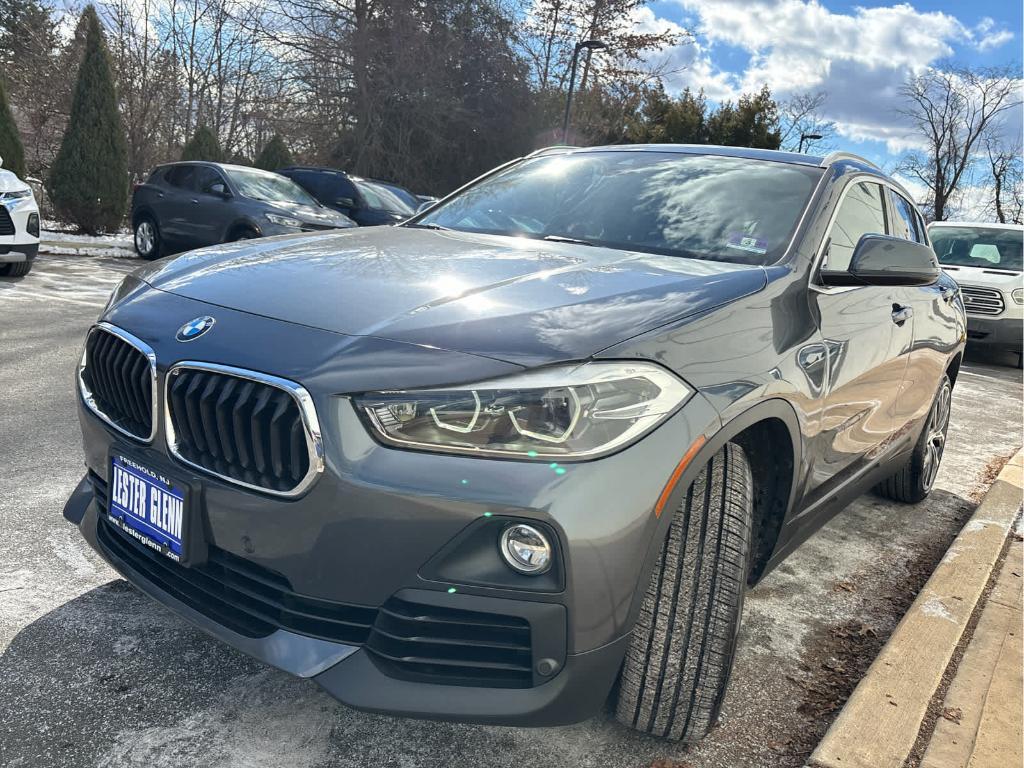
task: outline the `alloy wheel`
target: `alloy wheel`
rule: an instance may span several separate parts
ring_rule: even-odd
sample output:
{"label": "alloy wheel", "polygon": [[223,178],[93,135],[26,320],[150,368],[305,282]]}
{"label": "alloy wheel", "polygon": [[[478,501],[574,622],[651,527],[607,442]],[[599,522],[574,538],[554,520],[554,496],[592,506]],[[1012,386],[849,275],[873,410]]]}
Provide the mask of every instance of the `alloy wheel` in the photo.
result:
{"label": "alloy wheel", "polygon": [[143,221],[136,227],[135,236],[135,242],[137,250],[142,254],[148,254],[153,250],[155,239],[155,232],[152,223],[148,221]]}
{"label": "alloy wheel", "polygon": [[937,475],[944,449],[946,434],[950,417],[951,399],[951,389],[948,381],[944,381],[930,412],[926,429],[926,441],[924,447],[924,458],[922,472],[922,480],[925,491],[930,490]]}

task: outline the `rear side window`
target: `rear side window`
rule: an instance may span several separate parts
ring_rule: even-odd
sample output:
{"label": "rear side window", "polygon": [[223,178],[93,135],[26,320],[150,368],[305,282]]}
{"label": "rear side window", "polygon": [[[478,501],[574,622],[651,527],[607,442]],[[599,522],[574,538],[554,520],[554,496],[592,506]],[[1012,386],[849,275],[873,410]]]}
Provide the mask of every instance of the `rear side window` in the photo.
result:
{"label": "rear side window", "polygon": [[883,201],[883,188],[878,184],[866,182],[856,182],[846,193],[829,235],[829,242],[822,267],[830,270],[841,271],[848,269],[855,247],[862,236],[868,234],[886,234],[886,219]]}
{"label": "rear side window", "polygon": [[172,167],[166,172],[165,177],[167,183],[173,186],[185,189],[190,189],[193,176],[196,170],[195,166],[189,165],[178,165]]}
{"label": "rear side window", "polygon": [[895,217],[893,223],[893,235],[920,243],[924,242],[924,237],[919,225],[919,221],[913,209],[913,205],[898,193],[891,192]]}

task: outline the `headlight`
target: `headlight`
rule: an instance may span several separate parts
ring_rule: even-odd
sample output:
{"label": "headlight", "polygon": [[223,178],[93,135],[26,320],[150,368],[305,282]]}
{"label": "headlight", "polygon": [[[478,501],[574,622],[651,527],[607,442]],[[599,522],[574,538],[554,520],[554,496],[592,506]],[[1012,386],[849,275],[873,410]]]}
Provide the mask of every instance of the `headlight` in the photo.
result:
{"label": "headlight", "polygon": [[1019,305],[1024,304],[1024,289],[1018,288],[1012,291],[1011,295],[1014,302]]}
{"label": "headlight", "polygon": [[383,442],[411,449],[538,460],[587,458],[617,450],[648,432],[679,408],[692,393],[677,377],[652,363],[615,361],[548,368],[462,387],[371,393],[353,398],[367,425]]}
{"label": "headlight", "polygon": [[0,201],[28,198],[33,196],[32,190],[28,188],[21,190],[4,192],[0,192]]}
{"label": "headlight", "polygon": [[125,276],[111,294],[106,305],[100,315],[101,317],[131,294],[140,288],[147,287],[146,283],[132,274]]}
{"label": "headlight", "polygon": [[273,223],[282,226],[294,228],[301,228],[301,222],[297,219],[272,213],[266,213],[266,218]]}

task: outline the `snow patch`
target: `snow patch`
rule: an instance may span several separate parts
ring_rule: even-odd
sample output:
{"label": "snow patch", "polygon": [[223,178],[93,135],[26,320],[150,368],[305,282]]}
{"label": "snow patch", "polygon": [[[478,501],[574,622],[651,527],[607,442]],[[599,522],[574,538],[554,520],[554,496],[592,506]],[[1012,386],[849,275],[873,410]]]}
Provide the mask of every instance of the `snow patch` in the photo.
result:
{"label": "snow patch", "polygon": [[921,612],[926,616],[933,618],[940,618],[951,622],[956,623],[956,619],[949,611],[941,599],[937,597],[933,597],[926,601],[921,607]]}

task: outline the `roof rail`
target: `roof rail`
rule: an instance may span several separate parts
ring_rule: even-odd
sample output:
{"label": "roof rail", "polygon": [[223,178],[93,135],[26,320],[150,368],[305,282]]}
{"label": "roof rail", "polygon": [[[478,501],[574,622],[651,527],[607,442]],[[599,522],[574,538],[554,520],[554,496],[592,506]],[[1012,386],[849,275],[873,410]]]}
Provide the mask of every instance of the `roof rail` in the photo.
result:
{"label": "roof rail", "polygon": [[881,170],[877,165],[854,153],[841,151],[835,151],[830,153],[821,161],[820,166],[825,167],[842,160],[850,160],[864,164],[877,170]]}
{"label": "roof rail", "polygon": [[548,153],[563,152],[570,150],[579,149],[579,147],[568,145],[554,145],[552,146],[544,147],[536,150],[528,154],[527,157],[532,157],[541,156]]}

